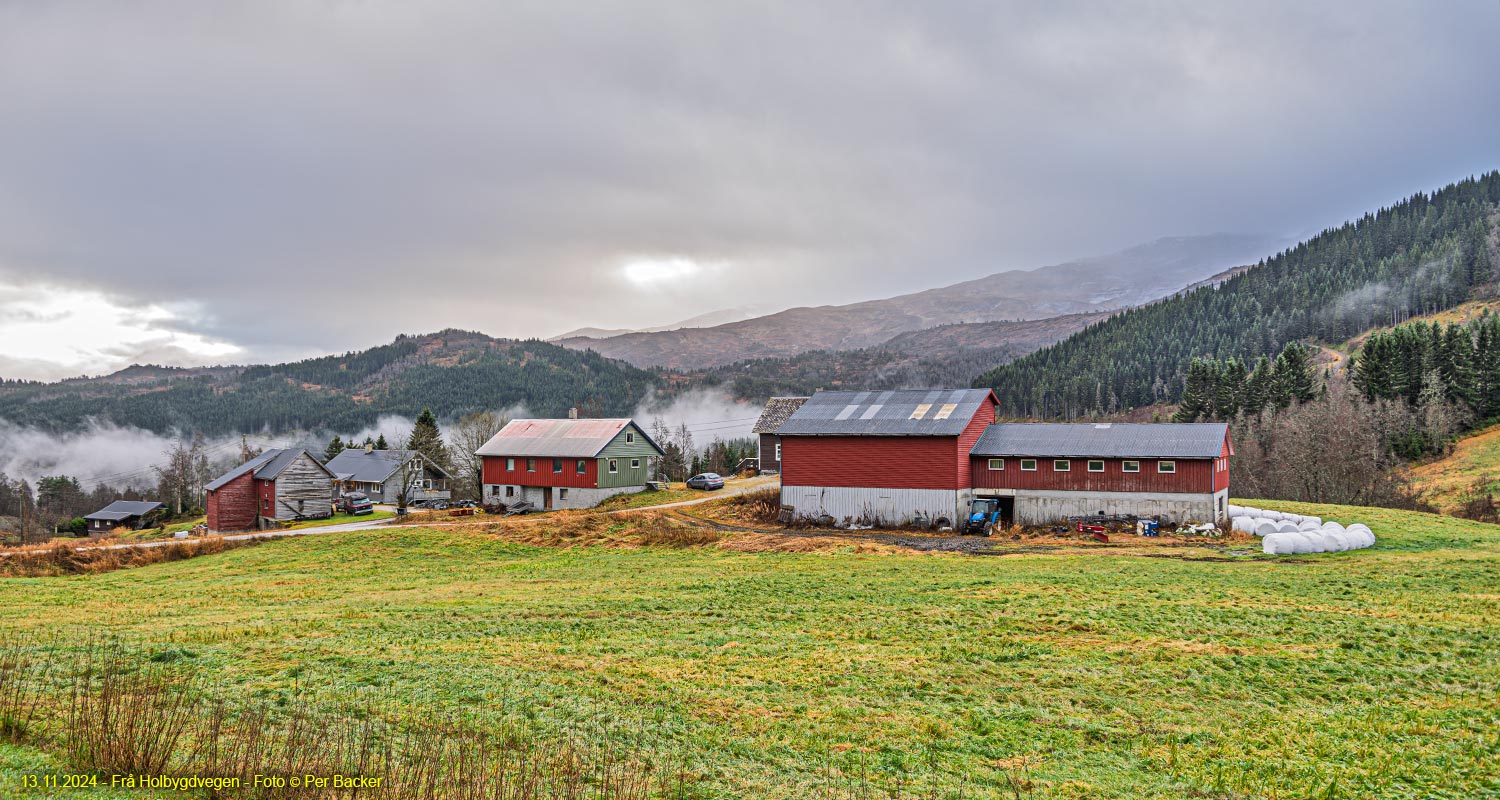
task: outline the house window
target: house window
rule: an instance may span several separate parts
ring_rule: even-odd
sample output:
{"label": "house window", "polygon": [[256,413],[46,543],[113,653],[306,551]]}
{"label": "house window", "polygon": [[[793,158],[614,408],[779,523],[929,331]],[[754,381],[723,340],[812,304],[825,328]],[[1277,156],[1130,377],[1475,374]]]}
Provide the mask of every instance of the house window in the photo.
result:
{"label": "house window", "polygon": [[506,486],[506,497],[514,497],[515,493],[515,486]]}
{"label": "house window", "polygon": [[1175,461],[1158,461],[1157,464],[1158,473],[1166,474],[1175,473]]}
{"label": "house window", "polygon": [[988,469],[992,471],[999,471],[1004,470],[1005,462],[1003,458],[992,458],[988,460]]}
{"label": "house window", "polygon": [[536,472],[536,458],[527,458],[527,472]]}
{"label": "house window", "polygon": [[498,496],[500,487],[492,485],[490,488],[490,494],[493,498],[493,496]]}
{"label": "house window", "polygon": [[631,464],[631,469],[639,469],[641,464],[640,459],[632,459]]}
{"label": "house window", "polygon": [[1122,472],[1129,473],[1136,473],[1140,471],[1140,466],[1139,461],[1127,461],[1122,461]]}
{"label": "house window", "polygon": [[1037,471],[1037,461],[1034,459],[1021,459],[1020,466],[1022,471]]}
{"label": "house window", "polygon": [[566,500],[568,497],[568,488],[559,488],[558,500]]}
{"label": "house window", "polygon": [[586,473],[586,460],[581,459],[576,461],[576,474],[582,475]]}
{"label": "house window", "polygon": [[634,443],[634,436],[633,432],[627,432],[625,440],[628,443]]}
{"label": "house window", "polygon": [[552,469],[553,473],[558,474],[562,473],[563,469],[563,461],[559,458],[553,458]]}
{"label": "house window", "polygon": [[1090,472],[1104,472],[1104,461],[1100,460],[1089,460],[1087,466],[1087,470]]}
{"label": "house window", "polygon": [[618,472],[618,463],[616,459],[610,459],[608,462],[608,472],[613,474]]}
{"label": "house window", "polygon": [[775,461],[780,462],[782,459],[782,448],[781,443],[775,443]]}
{"label": "house window", "polygon": [[515,471],[515,458],[506,458],[506,471]]}
{"label": "house window", "polygon": [[1053,467],[1054,472],[1066,472],[1070,471],[1071,463],[1069,460],[1054,460]]}

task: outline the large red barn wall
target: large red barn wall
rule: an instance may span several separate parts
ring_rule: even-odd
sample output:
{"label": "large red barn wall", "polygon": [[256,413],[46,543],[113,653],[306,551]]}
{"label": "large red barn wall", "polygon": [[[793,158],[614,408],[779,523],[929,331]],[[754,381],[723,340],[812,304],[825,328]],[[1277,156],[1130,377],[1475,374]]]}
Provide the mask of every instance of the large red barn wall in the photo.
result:
{"label": "large red barn wall", "polygon": [[[526,468],[527,458],[515,457],[516,470],[506,470],[506,458],[486,456],[482,458],[482,482],[486,484],[579,488],[597,488],[598,472],[598,460],[591,458],[585,459],[585,474],[579,475],[576,471],[577,458],[564,458],[562,473],[553,473],[552,458],[536,458],[536,472],[528,472]],[[622,467],[628,466],[628,460]]]}
{"label": "large red barn wall", "polygon": [[1104,472],[1087,472],[1088,459],[1071,459],[1071,469],[1066,472],[1053,472],[1053,459],[1037,458],[1037,471],[1021,471],[1019,457],[1005,457],[1003,470],[988,470],[988,459],[975,457],[972,461],[975,488],[1115,492],[1151,492],[1210,493],[1216,490],[1219,476],[1223,475],[1223,488],[1227,488],[1227,471],[1216,475],[1213,460],[1175,460],[1176,473],[1163,474],[1157,473],[1157,461],[1153,459],[1132,459],[1140,462],[1140,473],[1123,472],[1122,459],[1104,459]]}
{"label": "large red barn wall", "polygon": [[218,531],[249,530],[255,528],[257,515],[257,495],[253,475],[248,472],[233,479],[227,484],[221,487],[208,497],[206,502],[207,524],[210,529]]}
{"label": "large red barn wall", "polygon": [[993,399],[986,399],[959,436],[782,436],[782,484],[789,486],[813,486],[960,490],[970,488],[970,452],[986,427],[994,422],[996,409]]}

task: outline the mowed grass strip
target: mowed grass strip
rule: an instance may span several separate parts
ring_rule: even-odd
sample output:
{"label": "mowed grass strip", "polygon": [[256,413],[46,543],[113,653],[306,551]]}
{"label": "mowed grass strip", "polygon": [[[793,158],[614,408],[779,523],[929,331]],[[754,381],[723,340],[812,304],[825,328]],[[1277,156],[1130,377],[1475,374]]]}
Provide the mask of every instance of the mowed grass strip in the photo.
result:
{"label": "mowed grass strip", "polygon": [[1381,540],[1375,549],[1327,555],[1207,561],[1074,551],[980,557],[853,553],[742,553],[719,548],[535,548],[461,530],[371,530],[301,538],[188,561],[92,576],[0,580],[0,634],[58,630],[81,640],[105,630],[173,653],[250,694],[288,703],[351,693],[408,708],[568,728],[574,721],[607,722],[645,745],[685,756],[708,797],[799,797],[850,774],[921,797],[1472,797],[1497,792],[1492,756],[1500,747],[1500,528],[1433,515],[1268,502],[1263,504],[1372,526]]}

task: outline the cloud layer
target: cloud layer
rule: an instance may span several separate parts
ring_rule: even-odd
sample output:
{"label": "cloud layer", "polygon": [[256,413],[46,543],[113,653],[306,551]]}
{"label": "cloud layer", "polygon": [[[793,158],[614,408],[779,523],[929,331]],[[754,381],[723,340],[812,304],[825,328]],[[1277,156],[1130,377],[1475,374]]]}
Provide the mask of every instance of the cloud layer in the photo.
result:
{"label": "cloud layer", "polygon": [[[0,284],[15,290],[100,292],[123,310],[175,309],[151,325],[238,347],[252,361],[334,351],[452,325],[503,335],[550,335],[582,324],[633,328],[745,303],[792,305],[851,301],[1106,251],[1165,235],[1230,231],[1308,233],[1409,193],[1495,166],[1500,119],[1500,5],[1482,1],[1435,4],[970,3],[664,4],[244,2],[145,2],[11,3],[0,10]],[[24,348],[7,347],[9,375],[41,370]]]}

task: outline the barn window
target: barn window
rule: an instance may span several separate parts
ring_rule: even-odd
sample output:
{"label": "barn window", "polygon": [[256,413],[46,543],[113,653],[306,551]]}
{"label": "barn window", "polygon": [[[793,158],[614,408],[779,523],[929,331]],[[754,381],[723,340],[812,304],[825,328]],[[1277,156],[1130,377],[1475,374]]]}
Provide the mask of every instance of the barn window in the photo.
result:
{"label": "barn window", "polygon": [[515,458],[506,458],[506,471],[515,471]]}
{"label": "barn window", "polygon": [[563,469],[563,463],[561,458],[553,458],[552,469],[553,473],[558,474],[562,473]]}
{"label": "barn window", "polygon": [[1165,474],[1175,473],[1175,461],[1158,461],[1157,466],[1158,472]]}
{"label": "barn window", "polygon": [[1087,470],[1090,472],[1104,472],[1104,461],[1100,460],[1089,460],[1087,466]]}
{"label": "barn window", "polygon": [[559,488],[559,500],[566,500],[568,497],[568,488]]}
{"label": "barn window", "polygon": [[536,472],[536,459],[532,458],[527,458],[527,472]]}
{"label": "barn window", "polygon": [[1140,466],[1139,461],[1122,461],[1122,472],[1129,473],[1136,473],[1140,471]]}
{"label": "barn window", "polygon": [[1022,471],[1037,471],[1037,461],[1034,459],[1022,459],[1020,463],[1020,467]]}
{"label": "barn window", "polygon": [[608,472],[613,474],[618,472],[618,461],[615,459],[610,459],[608,462]]}
{"label": "barn window", "polygon": [[586,461],[581,459],[577,460],[575,468],[577,474],[582,475],[586,473]]}
{"label": "barn window", "polygon": [[491,496],[498,496],[500,487],[493,484],[490,488],[490,492]]}
{"label": "barn window", "polygon": [[506,497],[513,497],[515,493],[515,486],[506,486]]}
{"label": "barn window", "polygon": [[1067,460],[1058,459],[1060,460],[1054,460],[1053,465],[1054,472],[1068,472],[1071,468],[1071,462]]}
{"label": "barn window", "polygon": [[1003,470],[1005,466],[1005,462],[1003,458],[992,458],[988,460],[988,469],[992,471],[999,471]]}

